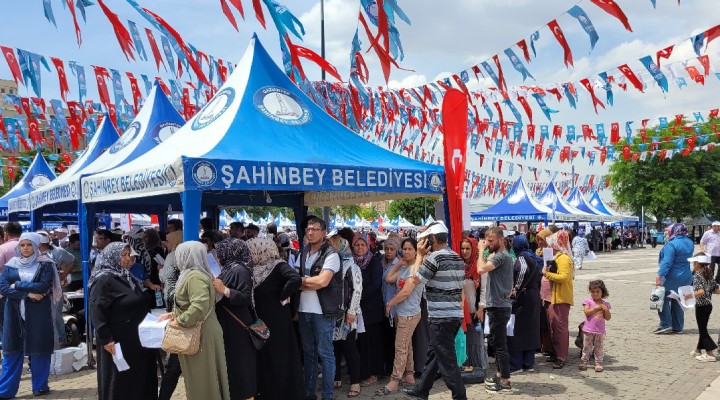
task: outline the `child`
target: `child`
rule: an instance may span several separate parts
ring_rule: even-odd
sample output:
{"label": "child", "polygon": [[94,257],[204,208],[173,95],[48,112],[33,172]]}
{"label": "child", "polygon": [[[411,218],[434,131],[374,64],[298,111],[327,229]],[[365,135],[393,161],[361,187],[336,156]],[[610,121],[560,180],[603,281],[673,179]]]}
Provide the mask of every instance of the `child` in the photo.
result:
{"label": "child", "polygon": [[581,362],[579,369],[584,372],[587,368],[587,364],[591,353],[593,353],[595,361],[595,372],[602,372],[603,368],[602,364],[604,355],[604,349],[603,344],[606,331],[605,328],[605,321],[610,320],[611,316],[610,310],[611,306],[609,302],[602,300],[610,296],[602,280],[594,280],[589,283],[589,291],[592,296],[583,301],[585,320],[583,328],[583,345]]}
{"label": "child", "polygon": [[696,301],[695,307],[695,311],[699,334],[699,339],[696,349],[691,353],[699,362],[715,362],[716,358],[713,352],[718,346],[709,335],[707,327],[712,310],[712,306],[711,297],[712,293],[720,293],[718,289],[718,285],[713,278],[712,270],[710,267],[710,257],[704,253],[700,252],[693,257],[687,260],[693,264],[693,282],[694,293],[685,295],[686,300],[695,297]]}

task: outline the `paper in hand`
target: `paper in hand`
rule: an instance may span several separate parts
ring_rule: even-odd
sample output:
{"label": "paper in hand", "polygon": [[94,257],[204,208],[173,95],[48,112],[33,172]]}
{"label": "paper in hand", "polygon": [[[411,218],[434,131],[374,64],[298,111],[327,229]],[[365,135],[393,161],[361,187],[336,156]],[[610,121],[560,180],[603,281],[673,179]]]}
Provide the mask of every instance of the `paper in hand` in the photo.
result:
{"label": "paper in hand", "polygon": [[554,260],[553,249],[551,248],[543,248],[543,259],[545,262]]}
{"label": "paper in hand", "polygon": [[155,255],[154,259],[158,264],[163,265],[165,264],[165,260],[160,254],[156,254],[156,257]]}
{"label": "paper in hand", "polygon": [[158,317],[152,314],[148,314],[138,327],[139,338],[142,346],[146,348],[162,348],[162,341],[166,325],[168,324],[169,320],[158,321]]}
{"label": "paper in hand", "polygon": [[213,277],[218,277],[221,271],[220,265],[218,263],[212,254],[213,253],[208,253],[207,256],[207,260]]}
{"label": "paper in hand", "polygon": [[122,372],[130,369],[130,367],[126,360],[124,359],[120,343],[114,343],[114,349],[115,353],[112,357],[118,371]]}

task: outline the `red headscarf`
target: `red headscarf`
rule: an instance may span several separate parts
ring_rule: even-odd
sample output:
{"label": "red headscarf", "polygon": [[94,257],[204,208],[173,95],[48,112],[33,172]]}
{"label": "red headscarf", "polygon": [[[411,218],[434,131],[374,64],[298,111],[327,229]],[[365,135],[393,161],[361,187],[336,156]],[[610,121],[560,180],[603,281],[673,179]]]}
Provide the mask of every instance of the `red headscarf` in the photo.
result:
{"label": "red headscarf", "polygon": [[479,257],[478,246],[477,241],[473,238],[468,237],[462,240],[461,244],[466,241],[470,243],[472,249],[470,259],[465,261],[465,279],[470,279],[474,281],[476,289],[480,284],[480,276],[477,271],[477,262]]}

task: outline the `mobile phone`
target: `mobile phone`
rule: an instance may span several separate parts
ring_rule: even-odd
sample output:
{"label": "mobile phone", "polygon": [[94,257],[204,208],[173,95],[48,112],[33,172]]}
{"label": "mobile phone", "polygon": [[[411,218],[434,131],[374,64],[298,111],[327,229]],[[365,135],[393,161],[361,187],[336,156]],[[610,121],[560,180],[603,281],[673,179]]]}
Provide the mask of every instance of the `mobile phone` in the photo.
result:
{"label": "mobile phone", "polygon": [[434,243],[434,237],[432,236],[427,237],[426,248],[431,249]]}

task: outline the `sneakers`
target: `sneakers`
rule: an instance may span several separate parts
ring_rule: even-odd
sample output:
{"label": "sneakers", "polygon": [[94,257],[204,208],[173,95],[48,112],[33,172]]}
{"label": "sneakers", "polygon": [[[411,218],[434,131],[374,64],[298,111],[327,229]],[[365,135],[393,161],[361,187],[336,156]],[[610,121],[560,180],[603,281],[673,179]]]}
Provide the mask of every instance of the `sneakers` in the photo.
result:
{"label": "sneakers", "polygon": [[653,331],[654,334],[664,334],[668,333],[672,331],[672,328],[669,327],[665,328],[660,327]]}
{"label": "sneakers", "polygon": [[706,354],[701,354],[703,355],[696,356],[695,359],[701,362],[715,362],[716,360],[715,356],[710,355]]}
{"label": "sneakers", "polygon": [[499,380],[490,386],[486,386],[485,390],[486,390],[487,393],[512,393],[512,388],[510,382],[506,384],[503,383]]}
{"label": "sneakers", "polygon": [[492,376],[487,376],[484,381],[485,385],[488,386],[492,386],[499,381],[499,378],[495,375],[490,375]]}
{"label": "sneakers", "polygon": [[693,357],[702,355],[703,353],[704,355],[704,349],[702,352],[699,350],[696,349],[691,352],[690,351],[690,356],[694,356]]}

